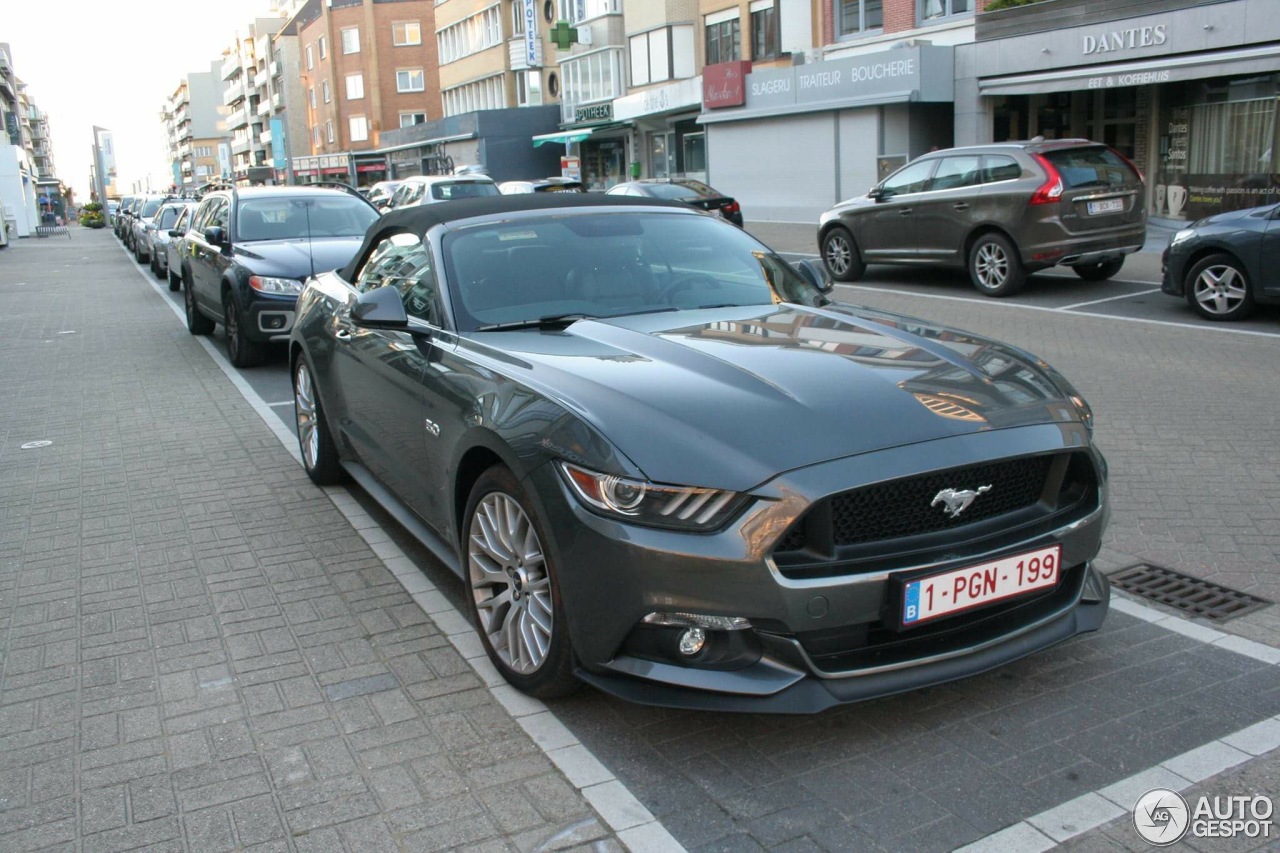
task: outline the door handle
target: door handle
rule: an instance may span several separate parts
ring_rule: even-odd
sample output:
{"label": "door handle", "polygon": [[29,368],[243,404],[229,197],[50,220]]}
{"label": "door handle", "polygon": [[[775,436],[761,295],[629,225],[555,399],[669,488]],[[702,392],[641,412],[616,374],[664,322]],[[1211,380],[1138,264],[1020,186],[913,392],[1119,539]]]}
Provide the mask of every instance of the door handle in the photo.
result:
{"label": "door handle", "polygon": [[899,209],[899,216],[906,216],[912,214],[912,209],[909,208]]}
{"label": "door handle", "polygon": [[964,211],[970,209],[970,205],[968,203],[960,202],[953,206],[955,210],[960,211]]}

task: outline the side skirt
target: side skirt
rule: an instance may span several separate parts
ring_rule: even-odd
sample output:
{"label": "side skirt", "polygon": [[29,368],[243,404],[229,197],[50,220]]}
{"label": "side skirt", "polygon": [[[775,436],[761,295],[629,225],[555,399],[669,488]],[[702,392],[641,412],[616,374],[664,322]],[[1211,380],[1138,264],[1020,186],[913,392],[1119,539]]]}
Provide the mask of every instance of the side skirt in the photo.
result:
{"label": "side skirt", "polygon": [[457,576],[465,579],[456,551],[385,487],[380,484],[364,466],[356,462],[343,460],[341,464],[350,475],[373,499],[416,539]]}

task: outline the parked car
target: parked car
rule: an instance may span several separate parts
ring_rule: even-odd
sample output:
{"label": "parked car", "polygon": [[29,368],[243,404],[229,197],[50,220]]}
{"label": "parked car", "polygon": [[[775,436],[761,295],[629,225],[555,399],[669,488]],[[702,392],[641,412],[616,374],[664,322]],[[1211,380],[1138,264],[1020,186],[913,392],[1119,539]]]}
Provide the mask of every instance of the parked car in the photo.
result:
{"label": "parked car", "polygon": [[687,178],[658,178],[640,180],[618,184],[607,190],[607,194],[661,198],[681,201],[703,210],[718,212],[721,216],[739,227],[743,227],[744,221],[740,206],[735,199],[718,192],[700,181]]}
{"label": "parked car", "polygon": [[182,281],[182,260],[188,253],[188,244],[186,239],[194,214],[198,208],[198,202],[191,203],[181,209],[172,227],[168,232],[168,240],[163,247],[164,264],[170,292],[175,292],[181,289]]}
{"label": "parked car", "polygon": [[1280,205],[1271,205],[1227,212],[1200,220],[1176,232],[1162,255],[1162,291],[1168,294],[1183,297],[1199,315],[1211,320],[1233,321],[1247,318],[1258,304],[1280,304],[1280,273],[1276,270],[1280,257]]}
{"label": "parked car", "polygon": [[130,195],[122,197],[113,231],[117,238],[124,240],[128,228],[131,227],[131,217],[134,205],[139,200],[137,196]]}
{"label": "parked car", "polygon": [[378,221],[346,267],[314,276],[300,298],[288,353],[304,470],[319,485],[350,475],[464,579],[468,605],[488,655],[511,685],[544,699],[568,693],[582,681],[639,703],[747,711],[802,712],[944,682],[1011,661],[1102,624],[1109,600],[1107,581],[1092,568],[1107,518],[1105,464],[1092,443],[1092,412],[1071,385],[1043,362],[1020,349],[928,322],[832,302],[818,263],[791,266],[746,232],[677,202],[599,194],[541,194],[470,200],[389,212]]}
{"label": "parked car", "polygon": [[369,226],[380,214],[360,194],[337,189],[291,186],[266,186],[212,191],[204,196],[184,238],[187,248],[180,262],[188,331],[196,335],[210,334],[217,323],[222,323],[227,334],[229,359],[236,367],[253,367],[265,360],[268,342],[286,340],[293,324],[297,297],[307,276],[348,263]]}
{"label": "parked car", "polygon": [[115,200],[108,200],[107,202],[106,209],[108,224],[114,229],[120,202]]}
{"label": "parked car", "polygon": [[1142,248],[1146,232],[1143,176],[1131,162],[1107,146],[1079,139],[1038,140],[948,149],[927,154],[896,171],[863,196],[843,202],[821,216],[817,239],[830,276],[843,283],[859,279],[868,263],[952,265],[967,268],[974,288],[991,297],[1008,296],[1021,290],[1029,273],[1057,265],[1069,266],[1083,279],[1094,281],[1110,278],[1121,269],[1126,255]]}
{"label": "parked car", "polygon": [[152,272],[157,278],[166,279],[167,261],[167,244],[170,239],[169,231],[173,228],[180,213],[195,202],[170,198],[164,201],[150,218],[145,218],[141,221],[136,238],[137,249],[135,253],[139,258],[145,257]]}
{"label": "parked car", "polygon": [[381,211],[390,210],[390,200],[396,189],[403,184],[403,180],[383,180],[370,186],[365,194],[366,199]]}
{"label": "parked car", "polygon": [[502,194],[524,194],[554,192],[568,192],[585,193],[585,186],[581,181],[560,177],[550,177],[541,179],[509,181],[499,184],[499,189]]}
{"label": "parked car", "polygon": [[455,174],[453,175],[411,176],[404,179],[391,198],[387,209],[396,209],[464,198],[499,195],[497,186],[490,176],[474,174]]}
{"label": "parked car", "polygon": [[134,255],[136,260],[140,263],[149,261],[145,237],[149,225],[154,225],[154,218],[162,205],[169,201],[170,197],[163,195],[143,195],[134,206],[131,228],[126,235],[126,245]]}

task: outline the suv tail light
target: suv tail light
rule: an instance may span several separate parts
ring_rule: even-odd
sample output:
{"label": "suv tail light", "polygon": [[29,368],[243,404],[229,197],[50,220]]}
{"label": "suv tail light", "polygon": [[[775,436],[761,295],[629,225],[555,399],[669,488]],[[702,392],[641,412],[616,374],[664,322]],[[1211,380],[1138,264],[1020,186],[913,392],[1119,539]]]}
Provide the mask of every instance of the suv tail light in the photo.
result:
{"label": "suv tail light", "polygon": [[1038,205],[1055,203],[1059,201],[1064,189],[1062,178],[1056,167],[1044,156],[1032,153],[1031,155],[1041,166],[1045,171],[1046,177],[1044,183],[1036,189],[1029,201],[1029,205]]}

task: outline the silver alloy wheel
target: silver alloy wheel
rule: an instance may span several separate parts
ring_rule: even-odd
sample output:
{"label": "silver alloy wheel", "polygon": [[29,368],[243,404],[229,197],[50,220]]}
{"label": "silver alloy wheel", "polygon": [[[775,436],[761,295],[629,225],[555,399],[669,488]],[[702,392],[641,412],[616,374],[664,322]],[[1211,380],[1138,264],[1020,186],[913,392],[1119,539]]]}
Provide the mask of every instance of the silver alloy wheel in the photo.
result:
{"label": "silver alloy wheel", "polygon": [[1245,282],[1237,269],[1229,264],[1209,266],[1201,271],[1193,285],[1194,297],[1205,312],[1216,315],[1226,315],[1232,313],[1246,300],[1248,295]]}
{"label": "silver alloy wheel", "polygon": [[300,360],[295,374],[295,411],[298,434],[306,468],[310,470],[315,469],[319,453],[319,442],[320,438],[316,420],[317,416],[315,397],[312,381],[306,363]]}
{"label": "silver alloy wheel", "polygon": [[553,632],[553,604],[549,577],[539,538],[529,517],[514,498],[502,492],[490,492],[476,506],[470,525],[468,549],[468,568],[473,600],[489,645],[507,667],[517,674],[528,675],[537,671],[547,659]]}
{"label": "silver alloy wheel", "polygon": [[848,241],[841,233],[837,232],[827,238],[825,260],[833,276],[841,276],[847,273],[850,268],[852,251]]}
{"label": "silver alloy wheel", "polygon": [[979,248],[974,261],[974,274],[983,287],[994,290],[1004,284],[1009,275],[1010,263],[1009,258],[1001,246],[994,242],[986,242]]}

